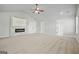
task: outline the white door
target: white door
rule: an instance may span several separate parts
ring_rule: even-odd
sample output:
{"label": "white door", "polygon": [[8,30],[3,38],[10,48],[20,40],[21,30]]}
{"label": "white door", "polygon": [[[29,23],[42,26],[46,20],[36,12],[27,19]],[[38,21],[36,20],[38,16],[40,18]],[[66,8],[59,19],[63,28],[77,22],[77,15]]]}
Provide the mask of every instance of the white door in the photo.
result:
{"label": "white door", "polygon": [[65,19],[63,20],[57,20],[56,25],[56,33],[59,35],[71,35],[75,34],[75,21],[72,19]]}

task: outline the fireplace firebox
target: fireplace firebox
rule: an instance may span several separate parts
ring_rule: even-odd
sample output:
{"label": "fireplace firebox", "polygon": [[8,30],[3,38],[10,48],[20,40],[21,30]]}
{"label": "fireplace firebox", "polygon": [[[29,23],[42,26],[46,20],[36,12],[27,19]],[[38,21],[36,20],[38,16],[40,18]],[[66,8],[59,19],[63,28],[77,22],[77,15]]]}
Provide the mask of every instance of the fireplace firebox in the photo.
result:
{"label": "fireplace firebox", "polygon": [[15,28],[15,33],[25,32],[25,28],[17,28],[16,30]]}

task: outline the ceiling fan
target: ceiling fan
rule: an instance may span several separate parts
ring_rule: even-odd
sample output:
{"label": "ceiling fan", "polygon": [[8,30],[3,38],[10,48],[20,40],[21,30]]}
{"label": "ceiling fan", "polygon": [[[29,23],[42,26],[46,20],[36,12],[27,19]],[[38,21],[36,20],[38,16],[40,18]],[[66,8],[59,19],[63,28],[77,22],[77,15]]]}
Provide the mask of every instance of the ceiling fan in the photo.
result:
{"label": "ceiling fan", "polygon": [[40,9],[38,6],[38,4],[35,4],[35,9],[33,9],[33,13],[40,14],[40,12],[44,12],[44,10]]}

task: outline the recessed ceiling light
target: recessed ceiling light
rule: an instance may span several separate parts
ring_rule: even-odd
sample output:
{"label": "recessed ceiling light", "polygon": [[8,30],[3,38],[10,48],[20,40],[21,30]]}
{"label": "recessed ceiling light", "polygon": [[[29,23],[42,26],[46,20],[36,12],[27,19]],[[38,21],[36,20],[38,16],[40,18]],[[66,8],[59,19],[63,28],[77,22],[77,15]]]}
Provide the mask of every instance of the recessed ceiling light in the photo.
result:
{"label": "recessed ceiling light", "polygon": [[60,14],[61,15],[65,14],[61,11]]}

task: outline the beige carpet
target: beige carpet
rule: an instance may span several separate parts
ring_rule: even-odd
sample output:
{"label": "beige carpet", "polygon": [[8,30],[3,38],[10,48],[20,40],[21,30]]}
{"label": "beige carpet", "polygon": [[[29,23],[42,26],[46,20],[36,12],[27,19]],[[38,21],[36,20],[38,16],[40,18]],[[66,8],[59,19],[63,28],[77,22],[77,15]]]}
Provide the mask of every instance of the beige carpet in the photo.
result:
{"label": "beige carpet", "polygon": [[79,45],[76,39],[74,38],[69,37],[55,36],[51,36],[44,34],[29,34],[29,35],[15,36],[17,37],[6,38],[0,39],[0,51],[6,51],[10,54],[30,54],[28,53],[36,54],[54,54],[54,53],[56,54],[65,53],[63,54],[68,53],[72,53],[70,54],[75,53],[79,53]]}

